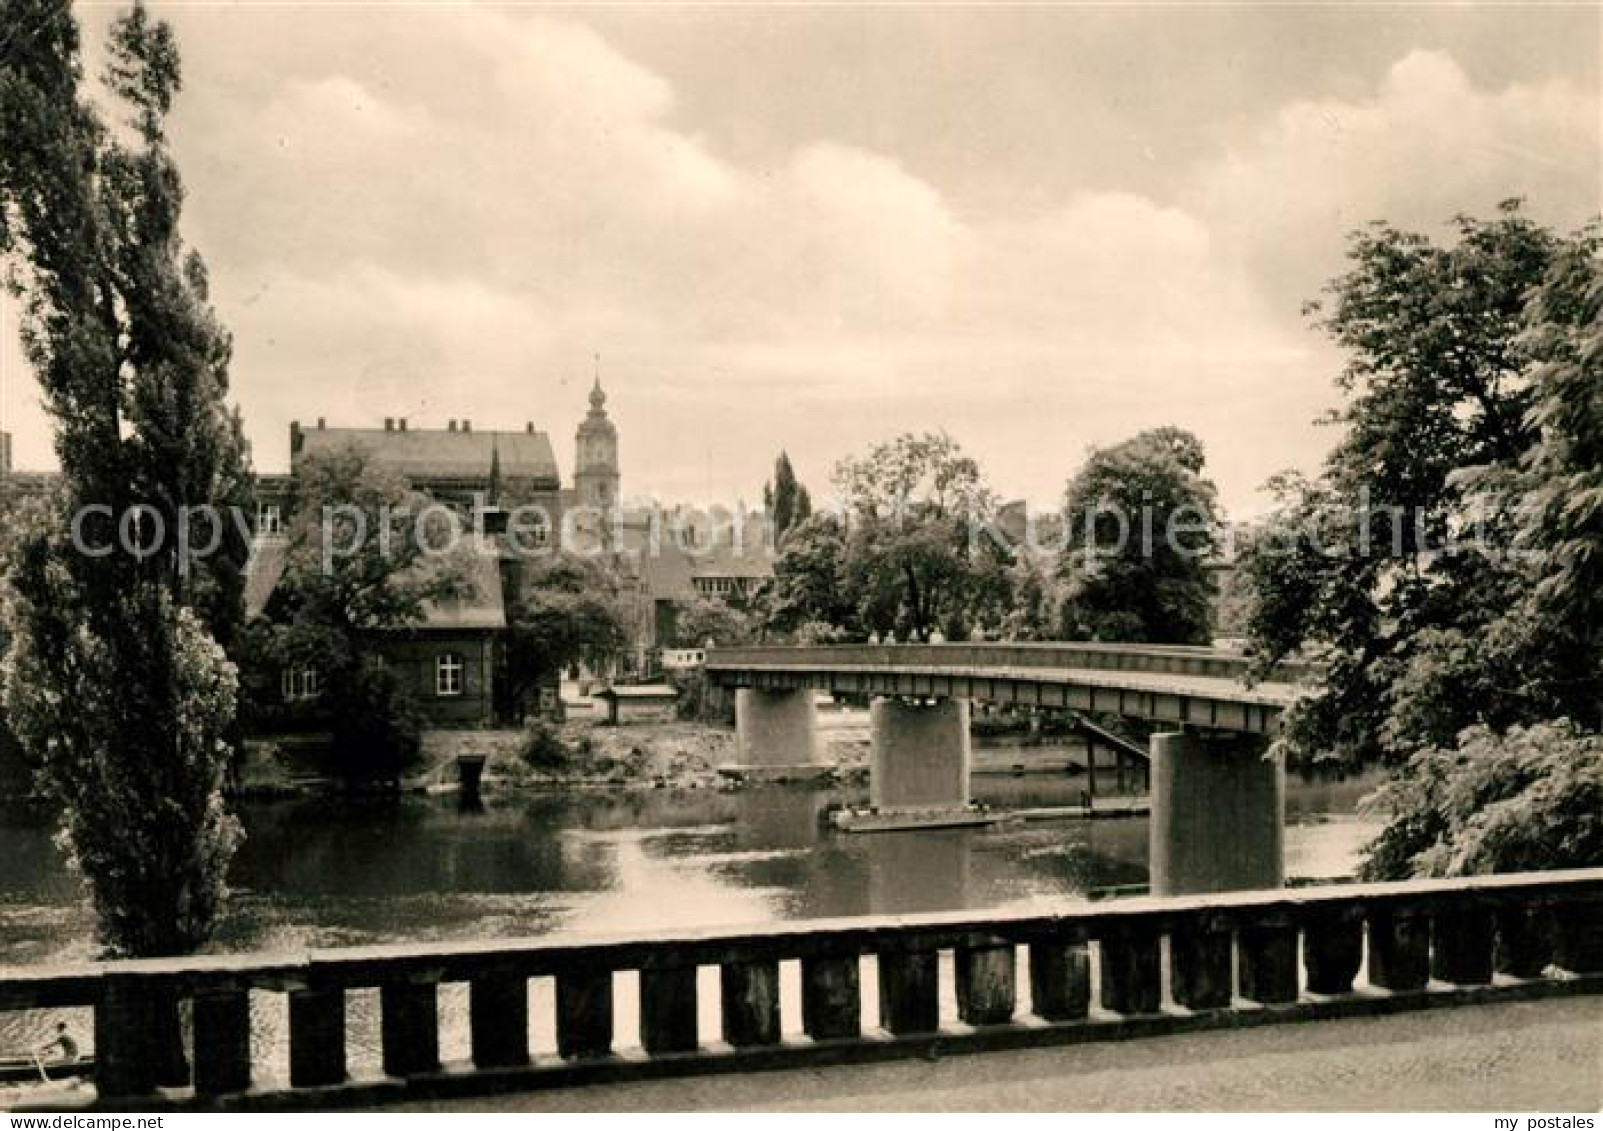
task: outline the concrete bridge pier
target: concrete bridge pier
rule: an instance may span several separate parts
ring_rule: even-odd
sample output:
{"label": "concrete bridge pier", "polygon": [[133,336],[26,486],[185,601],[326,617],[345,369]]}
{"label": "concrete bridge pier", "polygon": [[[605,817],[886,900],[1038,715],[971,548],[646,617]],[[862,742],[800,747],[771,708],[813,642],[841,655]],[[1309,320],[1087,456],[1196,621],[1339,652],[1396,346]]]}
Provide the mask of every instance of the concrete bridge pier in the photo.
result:
{"label": "concrete bridge pier", "polygon": [[969,729],[970,705],[967,699],[939,699],[927,702],[897,698],[876,698],[870,708],[871,762],[870,803],[877,810],[959,810],[968,807],[971,748]]}
{"label": "concrete bridge pier", "polygon": [[1257,735],[1177,732],[1153,734],[1150,741],[1150,869],[1152,894],[1161,896],[1276,888],[1284,883],[1284,852],[1285,774],[1280,760],[1265,758],[1267,740]]}
{"label": "concrete bridge pier", "polygon": [[822,767],[812,690],[804,688],[777,690],[741,688],[735,692],[737,763],[727,770],[744,777],[776,779],[812,776],[820,772]]}

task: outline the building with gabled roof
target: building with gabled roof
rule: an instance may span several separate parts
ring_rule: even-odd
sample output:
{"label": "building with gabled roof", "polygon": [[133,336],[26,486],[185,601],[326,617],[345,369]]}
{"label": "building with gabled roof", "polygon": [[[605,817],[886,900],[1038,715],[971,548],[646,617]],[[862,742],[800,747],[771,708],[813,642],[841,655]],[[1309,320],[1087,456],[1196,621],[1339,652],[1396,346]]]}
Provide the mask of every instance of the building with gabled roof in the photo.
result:
{"label": "building with gabled roof", "polygon": [[[442,428],[415,427],[405,418],[385,418],[382,427],[329,426],[321,417],[312,425],[290,424],[290,473],[259,477],[255,548],[246,572],[246,616],[271,616],[272,600],[288,562],[285,539],[295,476],[308,459],[350,448],[361,449],[372,465],[402,477],[416,491],[467,516],[476,513],[502,516],[516,508],[533,507],[556,532],[574,506],[616,507],[619,492],[618,435],[605,410],[605,395],[598,378],[590,393],[590,411],[578,428],[573,486],[564,486],[548,434],[527,422],[521,430],[475,429],[470,419],[452,419]],[[495,673],[508,624],[507,600],[520,563],[499,537],[470,561],[471,583],[459,598],[428,602],[418,623],[373,633],[374,656],[398,672],[431,725],[482,726],[496,721]],[[316,695],[317,673],[283,672],[282,691],[287,702]],[[554,688],[541,690],[541,700],[555,701]],[[604,522],[590,521],[592,535],[603,529]]]}

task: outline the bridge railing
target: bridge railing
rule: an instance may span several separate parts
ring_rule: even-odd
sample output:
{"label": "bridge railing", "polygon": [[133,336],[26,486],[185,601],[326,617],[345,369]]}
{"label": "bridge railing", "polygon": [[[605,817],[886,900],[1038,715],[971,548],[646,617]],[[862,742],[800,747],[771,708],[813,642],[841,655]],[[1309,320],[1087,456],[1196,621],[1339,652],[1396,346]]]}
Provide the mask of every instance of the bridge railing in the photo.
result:
{"label": "bridge railing", "polygon": [[[0,970],[0,1010],[90,1006],[96,1019],[96,1087],[103,1103],[281,1104],[372,1101],[668,1074],[704,1072],[1011,1047],[1397,1009],[1456,1001],[1599,990],[1603,972],[1603,868],[1582,871],[1100,903],[1065,903],[1055,910],[804,922],[740,930],[673,931],[656,938],[551,939],[313,951],[293,956],[225,956],[107,963],[41,973]],[[187,1002],[192,1085],[158,1097],[159,1058],[149,1036],[155,1007]],[[347,1058],[347,994],[378,989],[382,1073],[353,1074]],[[287,995],[288,1080],[272,1079],[251,1021],[251,997]],[[469,1062],[441,1067],[441,985],[466,982]],[[615,1033],[619,989],[631,994],[639,1034]],[[530,1029],[554,1026],[556,1053],[531,1057]],[[799,1019],[782,1012],[781,983],[799,981]],[[531,978],[554,980],[554,994],[530,997]],[[717,998],[716,1013],[701,1010],[698,994]],[[532,1016],[537,999],[550,1013]]]}
{"label": "bridge railing", "polygon": [[[1085,643],[1014,643],[958,643],[881,645],[759,646],[719,648],[709,651],[705,662],[709,671],[758,667],[812,666],[965,668],[1039,668],[1119,671],[1246,680],[1252,664],[1250,657],[1200,647]],[[1272,678],[1278,682],[1301,682],[1317,678],[1321,673],[1317,665],[1288,661],[1277,665]]]}

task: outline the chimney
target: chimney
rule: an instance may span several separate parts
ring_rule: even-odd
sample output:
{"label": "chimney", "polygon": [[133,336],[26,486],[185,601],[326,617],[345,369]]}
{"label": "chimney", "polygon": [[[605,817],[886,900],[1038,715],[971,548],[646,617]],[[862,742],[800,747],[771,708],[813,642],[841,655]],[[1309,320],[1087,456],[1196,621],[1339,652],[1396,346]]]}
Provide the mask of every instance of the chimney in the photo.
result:
{"label": "chimney", "polygon": [[393,417],[386,417],[384,420],[384,429],[386,432],[390,432],[394,431],[395,422]]}
{"label": "chimney", "polygon": [[464,432],[471,432],[471,422],[468,418],[461,421],[461,430]]}
{"label": "chimney", "polygon": [[534,434],[534,426],[532,422],[526,422],[526,434],[530,435]]}
{"label": "chimney", "polygon": [[448,419],[448,432],[453,433],[457,431],[457,422],[455,418]]}
{"label": "chimney", "polygon": [[407,429],[407,419],[403,417],[398,419],[398,430],[404,433]]}
{"label": "chimney", "polygon": [[316,426],[319,431],[324,430],[325,426],[325,418],[321,417],[317,417]]}

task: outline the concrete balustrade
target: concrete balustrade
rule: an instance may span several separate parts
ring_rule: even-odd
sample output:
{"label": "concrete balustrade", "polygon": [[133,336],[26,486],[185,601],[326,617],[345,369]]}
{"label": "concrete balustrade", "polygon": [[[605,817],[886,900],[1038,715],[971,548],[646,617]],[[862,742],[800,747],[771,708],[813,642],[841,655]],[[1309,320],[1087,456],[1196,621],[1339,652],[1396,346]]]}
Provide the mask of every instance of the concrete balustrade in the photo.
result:
{"label": "concrete balustrade", "polygon": [[199,1096],[217,1096],[246,1090],[251,1082],[251,1058],[249,992],[226,986],[201,988],[193,995],[193,1038],[195,1047],[209,1051],[195,1060],[194,1087]]}
{"label": "concrete balustrade", "polygon": [[733,962],[720,965],[720,985],[723,1038],[733,1047],[742,1048],[778,1044],[780,1039],[780,993],[779,964],[776,958],[746,962]]}
{"label": "concrete balustrade", "polygon": [[[169,961],[115,962],[40,973],[0,970],[0,1010],[89,1006],[96,1012],[95,1085],[108,1106],[286,1106],[436,1096],[680,1073],[723,1071],[1017,1047],[1603,990],[1603,868],[1572,872],[1063,904],[1049,911],[878,917],[726,930],[676,931],[659,938],[509,940],[494,944],[418,945],[318,951],[302,956],[211,956]],[[267,1076],[249,1024],[248,994],[263,991],[288,997],[288,1081]],[[378,989],[382,1075],[352,1073],[346,1061],[347,991]],[[157,1094],[172,1065],[159,1063],[149,1018],[173,1013],[182,1002],[192,1009],[192,1086]],[[440,987],[467,983],[472,1063],[440,1065]],[[633,990],[639,1034],[614,1034],[614,983]],[[701,1025],[700,967],[717,967],[718,1025]],[[529,979],[555,980],[550,1016],[532,1016]],[[555,1032],[557,1053],[530,1057],[530,1021]],[[783,1017],[781,981],[798,975],[802,1016]],[[864,1021],[864,989],[872,971],[878,1007]]]}
{"label": "concrete balustrade", "polygon": [[529,1061],[529,1022],[526,978],[513,975],[499,974],[472,978],[469,983],[470,1045],[472,1062],[477,1068],[508,1068],[526,1065]]}
{"label": "concrete balustrade", "polygon": [[935,1033],[939,1028],[939,951],[932,949],[887,953],[879,957],[878,966],[880,1022],[885,1031],[895,1035]]}

